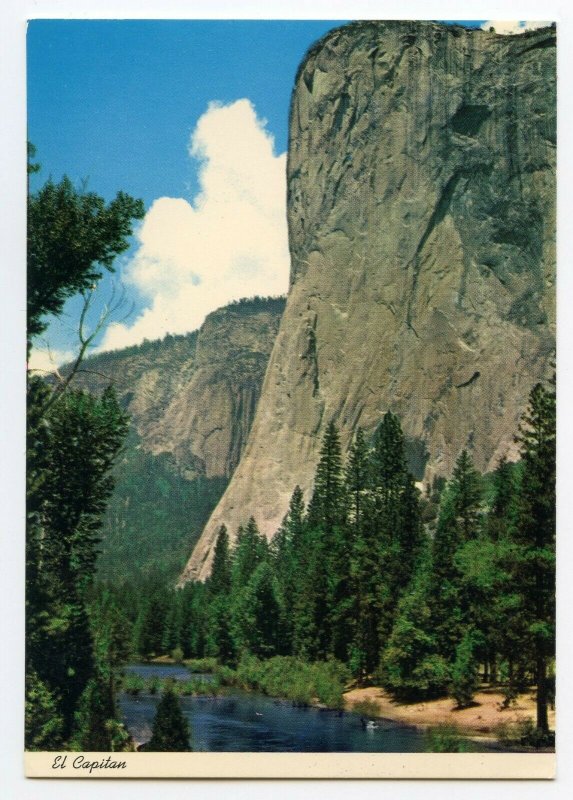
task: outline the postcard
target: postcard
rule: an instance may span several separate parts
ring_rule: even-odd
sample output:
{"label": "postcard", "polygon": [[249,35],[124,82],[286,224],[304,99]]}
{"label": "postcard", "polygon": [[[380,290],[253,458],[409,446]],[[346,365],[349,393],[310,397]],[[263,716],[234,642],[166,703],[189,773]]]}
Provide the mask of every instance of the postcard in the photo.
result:
{"label": "postcard", "polygon": [[26,654],[25,763],[29,778],[553,778],[555,768],[556,310],[556,21],[364,19],[30,19],[27,34],[28,176]]}

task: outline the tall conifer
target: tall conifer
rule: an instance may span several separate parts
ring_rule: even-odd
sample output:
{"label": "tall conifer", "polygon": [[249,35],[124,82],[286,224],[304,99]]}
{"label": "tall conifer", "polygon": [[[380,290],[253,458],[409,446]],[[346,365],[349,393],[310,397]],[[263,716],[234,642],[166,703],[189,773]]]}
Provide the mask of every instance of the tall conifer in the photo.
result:
{"label": "tall conifer", "polygon": [[556,408],[554,391],[537,384],[530,393],[529,406],[523,418],[519,435],[523,465],[523,475],[519,495],[518,519],[515,536],[521,550],[515,565],[515,585],[522,599],[521,611],[527,621],[528,639],[534,655],[535,680],[537,685],[537,727],[544,733],[548,732],[548,661],[554,656],[555,638],[555,560],[556,504],[555,486],[556,474]]}

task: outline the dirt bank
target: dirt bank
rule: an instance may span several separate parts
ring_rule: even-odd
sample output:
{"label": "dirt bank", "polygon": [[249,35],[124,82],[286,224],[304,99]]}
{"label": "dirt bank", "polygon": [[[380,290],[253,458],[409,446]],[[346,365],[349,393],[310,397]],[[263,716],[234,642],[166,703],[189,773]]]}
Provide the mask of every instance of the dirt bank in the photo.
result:
{"label": "dirt bank", "polygon": [[[396,702],[385,691],[378,687],[358,688],[345,693],[344,697],[347,710],[352,711],[359,704],[368,703],[367,717],[377,716],[416,726],[423,729],[433,725],[450,724],[459,727],[461,732],[469,736],[482,736],[495,735],[496,728],[501,724],[517,722],[528,717],[534,719],[536,711],[534,695],[527,693],[519,696],[515,705],[508,709],[500,710],[503,697],[500,693],[490,689],[484,689],[476,694],[474,705],[469,708],[456,710],[454,701],[450,698],[404,704]],[[554,730],[555,718],[555,711],[549,710],[549,725]]]}

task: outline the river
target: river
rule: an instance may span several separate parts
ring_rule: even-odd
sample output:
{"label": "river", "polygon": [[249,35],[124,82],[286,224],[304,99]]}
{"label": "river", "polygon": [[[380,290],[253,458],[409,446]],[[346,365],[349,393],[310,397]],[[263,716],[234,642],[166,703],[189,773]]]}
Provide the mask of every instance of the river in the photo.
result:
{"label": "river", "polygon": [[[290,702],[275,699],[255,693],[229,689],[227,695],[216,697],[180,697],[181,707],[190,725],[193,751],[202,752],[422,752],[424,748],[424,736],[416,729],[386,720],[377,720],[374,726],[365,726],[360,715],[323,709],[294,707]],[[159,696],[142,693],[137,696],[120,693],[119,704],[123,719],[134,740],[139,743],[149,740]],[[155,677],[179,680],[208,676],[191,676],[183,666],[143,664],[126,666],[126,671],[138,673],[143,678]]]}

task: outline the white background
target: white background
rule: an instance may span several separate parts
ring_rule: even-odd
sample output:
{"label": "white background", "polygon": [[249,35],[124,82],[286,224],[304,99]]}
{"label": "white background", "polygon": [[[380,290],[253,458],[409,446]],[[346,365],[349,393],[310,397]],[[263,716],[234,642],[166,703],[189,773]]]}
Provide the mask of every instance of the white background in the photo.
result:
{"label": "white background", "polygon": [[[399,798],[434,800],[448,794],[456,798],[563,798],[573,796],[573,704],[572,613],[573,543],[569,515],[573,493],[573,471],[571,467],[573,392],[571,346],[573,339],[573,278],[571,225],[573,174],[571,51],[573,47],[573,17],[568,2],[435,2],[431,0],[353,0],[224,1],[136,0],[2,0],[0,11],[0,499],[1,516],[0,589],[2,596],[0,623],[0,795],[11,800],[35,800],[39,798],[123,798],[231,798],[255,800],[272,795],[274,800],[309,797],[327,792],[331,798]],[[559,368],[558,411],[558,779],[552,782],[371,781],[367,782],[211,781],[26,780],[23,776],[24,609],[24,449],[25,371],[25,139],[25,19],[35,17],[116,18],[202,18],[421,19],[556,20],[558,25],[559,96],[558,364]]]}

